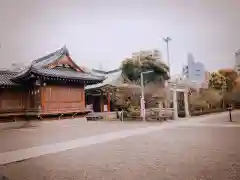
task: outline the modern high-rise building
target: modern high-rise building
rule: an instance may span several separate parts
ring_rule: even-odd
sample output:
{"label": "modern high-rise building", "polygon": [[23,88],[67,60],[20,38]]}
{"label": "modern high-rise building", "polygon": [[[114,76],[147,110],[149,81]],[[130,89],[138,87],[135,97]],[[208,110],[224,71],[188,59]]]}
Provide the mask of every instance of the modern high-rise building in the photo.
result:
{"label": "modern high-rise building", "polygon": [[235,67],[234,68],[237,73],[240,74],[240,48],[235,54]]}
{"label": "modern high-rise building", "polygon": [[206,72],[204,64],[200,62],[196,62],[194,59],[193,55],[189,53],[187,57],[187,65],[183,67],[183,77],[188,80],[188,81],[196,84],[200,86],[198,87],[202,87],[202,85],[206,83]]}
{"label": "modern high-rise building", "polygon": [[155,49],[151,50],[146,50],[138,52],[136,52],[132,53],[132,58],[134,59],[138,59],[141,55],[142,57],[146,56],[144,57],[149,56],[151,56],[157,59],[161,59],[161,54],[159,50]]}

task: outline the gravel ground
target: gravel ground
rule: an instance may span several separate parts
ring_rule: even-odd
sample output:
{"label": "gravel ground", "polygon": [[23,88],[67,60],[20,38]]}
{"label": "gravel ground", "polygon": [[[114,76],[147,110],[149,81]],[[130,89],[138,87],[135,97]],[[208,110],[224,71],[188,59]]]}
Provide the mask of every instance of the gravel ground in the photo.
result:
{"label": "gravel ground", "polygon": [[[185,126],[177,127],[170,129],[165,129],[155,132],[147,134],[95,145],[83,148],[79,148],[72,150],[51,155],[47,155],[20,162],[10,164],[0,167],[0,171],[11,180],[70,180],[74,179],[79,180],[149,180],[240,180],[240,145],[238,137],[240,136],[240,126],[232,127],[193,126],[185,124]],[[225,124],[225,119],[219,119],[218,123],[223,121]]]}

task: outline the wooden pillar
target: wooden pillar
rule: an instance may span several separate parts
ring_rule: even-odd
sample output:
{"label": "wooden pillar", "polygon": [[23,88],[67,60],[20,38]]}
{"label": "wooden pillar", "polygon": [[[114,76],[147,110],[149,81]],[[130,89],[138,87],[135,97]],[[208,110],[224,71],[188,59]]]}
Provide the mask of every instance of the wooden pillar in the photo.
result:
{"label": "wooden pillar", "polygon": [[104,107],[102,106],[104,106],[103,93],[101,91],[100,98],[100,109],[102,113],[104,111]]}
{"label": "wooden pillar", "polygon": [[107,98],[108,106],[107,105],[108,109],[108,112],[112,111],[111,110],[110,101],[111,103],[110,95],[109,91],[107,94]]}

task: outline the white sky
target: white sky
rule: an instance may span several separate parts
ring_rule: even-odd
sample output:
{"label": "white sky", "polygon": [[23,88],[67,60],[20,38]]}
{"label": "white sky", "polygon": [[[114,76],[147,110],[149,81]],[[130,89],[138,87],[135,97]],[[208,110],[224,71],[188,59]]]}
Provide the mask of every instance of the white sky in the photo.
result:
{"label": "white sky", "polygon": [[170,45],[172,72],[177,73],[181,71],[183,65],[186,61],[187,52],[192,52],[196,60],[204,63],[208,70],[215,70],[222,67],[232,67],[234,60],[233,54],[240,46],[240,0],[234,0],[130,0],[47,0],[0,0],[0,42],[1,46],[0,51],[2,68],[8,67],[14,62],[20,62],[29,63],[33,60],[46,54],[56,50],[66,44],[73,58],[78,64],[94,68],[99,68],[101,63],[104,69],[108,70],[117,68],[122,60],[127,57],[133,52],[146,49],[156,48],[161,50],[164,59],[166,60],[166,48],[161,38],[165,36],[169,36],[173,39]]}

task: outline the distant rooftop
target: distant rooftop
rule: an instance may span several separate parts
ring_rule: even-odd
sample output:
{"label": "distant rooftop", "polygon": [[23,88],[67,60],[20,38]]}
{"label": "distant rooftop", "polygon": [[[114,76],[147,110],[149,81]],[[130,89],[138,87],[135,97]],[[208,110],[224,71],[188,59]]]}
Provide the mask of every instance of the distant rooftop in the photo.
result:
{"label": "distant rooftop", "polygon": [[122,78],[121,74],[122,72],[120,68],[118,69],[117,69],[109,71],[105,71],[94,69],[92,69],[93,76],[94,75],[102,76],[104,75],[106,79],[103,82],[96,84],[86,86],[85,89],[86,90],[94,89],[103,87],[108,85],[113,86],[117,86],[122,83]]}

